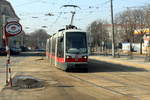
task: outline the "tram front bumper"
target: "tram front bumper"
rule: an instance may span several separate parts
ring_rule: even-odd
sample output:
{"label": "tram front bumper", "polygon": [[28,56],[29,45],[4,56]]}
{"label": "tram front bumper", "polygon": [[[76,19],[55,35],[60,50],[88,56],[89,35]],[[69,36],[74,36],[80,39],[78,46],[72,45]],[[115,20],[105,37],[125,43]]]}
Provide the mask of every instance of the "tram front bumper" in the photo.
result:
{"label": "tram front bumper", "polygon": [[68,64],[67,62],[67,67],[70,68],[82,68],[80,67],[85,68],[86,68],[88,64],[87,62],[82,63],[84,62],[81,63],[79,62],[80,63],[69,62]]}

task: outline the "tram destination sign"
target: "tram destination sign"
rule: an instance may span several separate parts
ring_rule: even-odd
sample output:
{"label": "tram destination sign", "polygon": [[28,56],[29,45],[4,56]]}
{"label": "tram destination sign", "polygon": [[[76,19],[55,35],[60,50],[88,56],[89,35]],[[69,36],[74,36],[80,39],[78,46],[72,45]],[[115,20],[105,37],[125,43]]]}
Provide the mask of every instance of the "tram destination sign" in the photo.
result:
{"label": "tram destination sign", "polygon": [[21,33],[22,29],[22,28],[21,24],[16,21],[10,21],[12,22],[8,22],[5,26],[5,32],[7,37],[14,36],[15,36]]}

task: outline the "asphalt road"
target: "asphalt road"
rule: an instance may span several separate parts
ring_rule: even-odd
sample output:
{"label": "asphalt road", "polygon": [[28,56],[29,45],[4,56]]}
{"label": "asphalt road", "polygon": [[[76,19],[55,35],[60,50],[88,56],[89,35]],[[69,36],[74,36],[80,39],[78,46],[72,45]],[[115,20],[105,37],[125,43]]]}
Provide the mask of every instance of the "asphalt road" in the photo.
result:
{"label": "asphalt road", "polygon": [[12,70],[17,72],[16,76],[31,76],[41,80],[44,82],[44,87],[40,88],[24,89],[15,88],[11,88],[7,87],[0,92],[0,100],[150,100],[150,72],[146,69],[142,68],[137,68],[129,66],[128,67],[104,62],[95,60],[90,60],[88,67],[88,71],[84,71],[80,69],[76,70],[72,70],[69,72],[65,72],[56,68],[56,67],[50,65],[48,61],[42,57],[33,55],[32,56],[26,55],[26,56],[23,62],[17,63],[14,69]]}

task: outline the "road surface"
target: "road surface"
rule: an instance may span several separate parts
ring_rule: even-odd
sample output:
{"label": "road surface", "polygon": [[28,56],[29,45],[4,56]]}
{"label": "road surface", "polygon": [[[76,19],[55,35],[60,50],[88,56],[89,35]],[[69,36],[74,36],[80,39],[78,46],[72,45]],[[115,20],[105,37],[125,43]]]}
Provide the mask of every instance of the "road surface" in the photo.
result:
{"label": "road surface", "polygon": [[149,70],[142,68],[137,68],[129,66],[128,67],[115,64],[113,64],[95,60],[90,60],[90,62],[88,68],[88,72],[84,72],[79,70],[74,70],[70,72],[65,72],[54,67],[54,66],[50,65],[48,61],[44,58],[39,56],[35,56],[31,55],[33,56],[26,56],[26,57],[23,62],[17,63],[14,69],[12,70],[17,72],[16,76],[22,75],[27,76],[31,76],[41,80],[44,82],[44,87],[40,88],[24,89],[19,89],[11,88],[7,87],[0,92],[0,100],[150,100],[150,74]]}

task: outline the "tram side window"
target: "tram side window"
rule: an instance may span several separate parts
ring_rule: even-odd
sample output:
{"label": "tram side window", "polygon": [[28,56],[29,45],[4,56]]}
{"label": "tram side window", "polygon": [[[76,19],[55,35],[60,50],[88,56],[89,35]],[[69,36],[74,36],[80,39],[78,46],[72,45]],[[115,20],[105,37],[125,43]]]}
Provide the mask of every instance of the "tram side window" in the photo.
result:
{"label": "tram side window", "polygon": [[52,40],[52,55],[54,56],[55,55],[55,51],[56,39],[54,37]]}
{"label": "tram side window", "polygon": [[59,57],[64,57],[64,42],[63,37],[59,37],[58,40],[58,48],[57,46],[58,50],[57,55]]}

